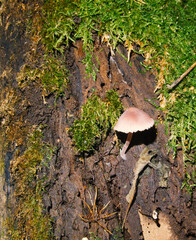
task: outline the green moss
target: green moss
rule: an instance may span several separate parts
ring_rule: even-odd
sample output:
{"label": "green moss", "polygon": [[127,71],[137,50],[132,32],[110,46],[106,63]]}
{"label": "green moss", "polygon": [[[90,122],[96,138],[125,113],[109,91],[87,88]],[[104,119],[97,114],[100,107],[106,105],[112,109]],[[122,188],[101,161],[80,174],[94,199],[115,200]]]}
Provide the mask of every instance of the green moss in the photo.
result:
{"label": "green moss", "polygon": [[73,140],[75,145],[79,152],[83,153],[84,152],[89,152],[94,151],[105,138],[106,138],[109,131],[113,127],[123,110],[122,105],[119,99],[118,93],[112,90],[111,90],[106,93],[106,98],[103,100],[98,96],[94,94],[91,96],[83,106],[81,110],[81,114],[80,119],[76,120],[70,130],[73,135]]}
{"label": "green moss", "polygon": [[41,62],[40,66],[36,68],[29,64],[28,65],[24,65],[20,72],[19,71],[17,79],[20,87],[23,88],[33,84],[35,85],[42,86],[43,90],[43,95],[47,96],[49,94],[54,93],[55,97],[57,98],[60,96],[64,95],[65,91],[66,88],[67,90],[68,84],[68,73],[63,63],[63,59],[59,57],[58,58],[54,55],[50,55],[44,54],[44,58]]}
{"label": "green moss", "polygon": [[[21,34],[23,34],[26,38],[26,45],[28,48],[23,56],[25,64],[23,65],[18,73],[18,77],[17,77],[20,87],[25,88],[34,85],[34,87],[43,87],[43,95],[46,96],[50,94],[54,94],[56,98],[65,94],[65,91],[68,87],[68,73],[65,66],[65,60],[64,56],[53,51],[55,49],[49,49],[45,44],[45,38],[42,38],[42,32],[44,32],[44,15],[41,11],[43,7],[41,1],[39,4],[36,2],[30,1],[27,3],[20,2],[12,0],[5,6],[5,11],[9,10],[12,14],[12,18],[9,18],[7,25],[8,26],[12,25],[13,18],[15,24],[20,30],[25,32]],[[12,55],[12,63],[14,60],[14,55]],[[6,15],[11,14],[6,12],[4,14]],[[17,36],[18,33],[13,33]]]}
{"label": "green moss", "polygon": [[174,159],[176,156],[179,148],[182,150],[184,163],[185,167],[185,173],[183,187],[185,187],[191,195],[193,190],[196,186],[196,129],[196,125],[195,121],[196,117],[196,100],[195,102],[196,91],[194,87],[186,88],[184,87],[189,85],[182,84],[183,90],[179,86],[177,91],[175,91],[175,101],[173,102],[168,101],[167,106],[168,112],[166,116],[166,125],[169,132],[169,143],[168,141],[169,150],[172,150]]}
{"label": "green moss", "polygon": [[29,239],[41,240],[44,239],[53,239],[52,232],[52,223],[50,218],[48,214],[43,211],[43,206],[42,199],[45,187],[45,183],[47,178],[45,175],[41,174],[41,169],[45,166],[47,167],[52,157],[54,150],[52,147],[43,141],[42,132],[40,128],[38,128],[28,135],[26,150],[22,153],[19,152],[15,154],[15,157],[11,164],[11,174],[15,189],[15,195],[16,201],[13,207],[9,217],[7,221],[7,233],[10,238],[14,240]]}
{"label": "green moss", "polygon": [[42,18],[43,24],[41,30],[42,38],[43,36],[42,41],[46,47],[47,51],[51,52],[55,49],[61,52],[63,52],[64,48],[63,45],[67,45],[68,46],[70,40],[73,41],[72,36],[72,31],[73,33],[75,27],[75,23],[73,18],[75,13],[76,15],[77,13],[77,4],[76,6],[77,1],[73,1],[69,0],[68,1],[58,0],[56,1],[46,0],[42,7],[43,20]]}
{"label": "green moss", "polygon": [[44,62],[41,67],[41,71],[40,76],[44,88],[47,92],[48,93],[54,92],[57,97],[61,95],[64,95],[65,89],[67,88],[68,82],[67,70],[63,64],[63,60],[60,60],[59,58],[52,56],[46,56]]}

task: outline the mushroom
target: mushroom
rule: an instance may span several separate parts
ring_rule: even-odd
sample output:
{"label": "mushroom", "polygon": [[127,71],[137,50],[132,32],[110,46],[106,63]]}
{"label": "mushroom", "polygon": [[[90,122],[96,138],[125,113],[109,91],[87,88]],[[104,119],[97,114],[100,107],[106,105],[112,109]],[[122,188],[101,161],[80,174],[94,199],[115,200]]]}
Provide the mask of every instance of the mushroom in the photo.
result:
{"label": "mushroom", "polygon": [[143,111],[139,109],[134,107],[130,107],[121,115],[116,124],[114,127],[114,130],[128,134],[126,141],[123,147],[120,151],[120,155],[124,161],[125,159],[126,161],[126,151],[131,141],[133,133],[138,131],[142,131],[146,130],[150,128],[154,125],[154,121],[148,114]]}

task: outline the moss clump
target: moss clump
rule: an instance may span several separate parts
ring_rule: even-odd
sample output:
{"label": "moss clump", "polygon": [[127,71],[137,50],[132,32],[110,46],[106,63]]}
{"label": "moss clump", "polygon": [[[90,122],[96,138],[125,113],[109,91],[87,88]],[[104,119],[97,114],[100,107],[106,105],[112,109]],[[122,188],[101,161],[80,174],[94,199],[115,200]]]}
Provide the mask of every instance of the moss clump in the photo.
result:
{"label": "moss clump", "polygon": [[42,175],[41,177],[41,170],[43,166],[47,166],[52,157],[54,149],[43,141],[42,132],[38,127],[28,136],[26,150],[22,154],[19,152],[15,154],[15,158],[13,159],[10,167],[11,171],[12,180],[15,188],[15,195],[16,201],[13,207],[9,217],[7,221],[7,233],[10,238],[15,240],[28,239],[40,240],[45,239],[53,239],[52,232],[52,227],[51,220],[48,214],[43,212],[43,206],[42,199],[45,187],[46,176]]}
{"label": "moss clump", "polygon": [[54,93],[56,97],[56,98],[62,95],[64,95],[65,89],[67,88],[68,84],[68,74],[66,69],[63,63],[63,59],[57,57],[53,55],[49,55],[45,54],[44,58],[41,62],[40,66],[37,68],[33,68],[33,66],[28,65],[24,65],[18,75],[17,79],[20,87],[23,88],[27,87],[27,85],[32,84],[37,84],[42,86],[43,90],[43,94],[47,96],[49,94]]}
{"label": "moss clump", "polygon": [[173,98],[170,98],[170,101],[168,101],[167,107],[169,110],[166,116],[166,124],[168,131],[169,129],[170,135],[168,144],[170,149],[172,149],[174,159],[176,157],[178,149],[182,149],[185,171],[184,181],[182,186],[185,187],[188,192],[192,195],[193,190],[196,186],[196,125],[195,121],[196,117],[196,103],[195,98],[196,94],[196,90],[193,86],[188,88],[184,86],[184,88],[178,87],[178,91],[173,92]]}
{"label": "moss clump", "polygon": [[94,151],[99,144],[107,137],[107,134],[114,125],[118,118],[122,112],[123,108],[121,103],[119,99],[118,93],[113,90],[111,90],[106,93],[106,98],[103,100],[98,96],[94,94],[91,96],[83,106],[81,110],[81,114],[80,119],[76,120],[70,130],[73,135],[73,140],[76,147],[80,153],[89,152]]}
{"label": "moss clump", "polygon": [[[5,24],[8,26],[14,24],[17,26],[15,31],[19,31],[10,34],[18,36],[18,32],[22,31],[24,32],[20,34],[26,38],[26,46],[29,46],[25,53],[21,53],[22,59],[25,63],[21,68],[17,75],[17,79],[20,87],[24,89],[32,85],[37,88],[40,87],[43,89],[43,95],[46,96],[52,93],[57,98],[60,96],[64,95],[65,91],[68,87],[68,73],[66,69],[65,63],[65,59],[64,55],[59,54],[53,49],[48,48],[45,43],[45,39],[42,35],[45,30],[45,20],[43,7],[43,3],[39,2],[39,3],[31,1],[25,3],[16,1],[17,0],[12,0],[7,4],[5,4],[4,10],[3,14],[8,15],[11,13],[12,18],[8,18],[11,20]],[[11,60],[13,63],[14,59],[14,53]]]}

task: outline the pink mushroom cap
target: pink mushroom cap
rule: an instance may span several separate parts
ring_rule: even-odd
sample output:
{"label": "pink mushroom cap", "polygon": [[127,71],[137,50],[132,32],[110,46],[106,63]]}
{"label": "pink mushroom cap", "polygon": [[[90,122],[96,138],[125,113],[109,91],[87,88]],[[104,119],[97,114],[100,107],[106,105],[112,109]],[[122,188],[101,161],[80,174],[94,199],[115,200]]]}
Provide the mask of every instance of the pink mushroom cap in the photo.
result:
{"label": "pink mushroom cap", "polygon": [[150,128],[154,125],[154,121],[148,114],[143,111],[139,109],[134,107],[130,107],[121,115],[116,124],[114,127],[114,130],[126,133],[132,132],[142,131],[146,130]]}

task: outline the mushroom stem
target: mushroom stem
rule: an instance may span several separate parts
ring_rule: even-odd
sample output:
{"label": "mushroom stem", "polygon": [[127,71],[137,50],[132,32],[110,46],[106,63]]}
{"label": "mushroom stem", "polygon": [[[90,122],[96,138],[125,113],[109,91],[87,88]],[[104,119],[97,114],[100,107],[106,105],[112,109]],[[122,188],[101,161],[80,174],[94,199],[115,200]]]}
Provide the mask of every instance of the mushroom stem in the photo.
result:
{"label": "mushroom stem", "polygon": [[123,147],[120,151],[120,155],[123,160],[127,160],[126,155],[127,154],[125,154],[128,147],[131,141],[133,133],[129,132],[125,143]]}

